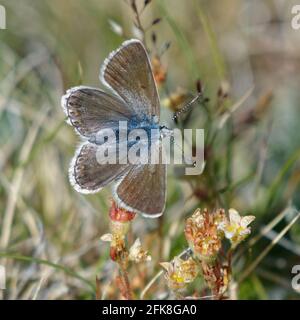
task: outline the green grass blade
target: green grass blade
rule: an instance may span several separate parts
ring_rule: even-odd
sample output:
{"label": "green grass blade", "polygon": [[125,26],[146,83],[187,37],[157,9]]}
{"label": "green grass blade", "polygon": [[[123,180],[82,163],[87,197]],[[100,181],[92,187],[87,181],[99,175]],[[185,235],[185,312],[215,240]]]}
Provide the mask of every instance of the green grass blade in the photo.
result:
{"label": "green grass blade", "polygon": [[197,13],[204,31],[208,40],[210,47],[210,48],[216,69],[218,73],[220,80],[224,80],[226,77],[226,67],[222,54],[219,49],[217,42],[216,36],[210,23],[208,17],[207,17],[202,9],[201,5],[199,1],[195,1],[195,5],[197,9]]}
{"label": "green grass blade", "polygon": [[268,212],[267,211],[272,205],[273,204],[276,197],[277,196],[283,181],[289,171],[292,167],[300,158],[300,149],[298,149],[290,156],[281,169],[275,178],[270,188],[265,205],[264,212]]}
{"label": "green grass blade", "polygon": [[159,7],[163,14],[167,22],[171,28],[175,36],[178,43],[182,50],[183,54],[184,54],[189,67],[190,73],[192,76],[194,81],[202,77],[201,76],[199,71],[199,67],[198,65],[192,49],[185,35],[179,27],[175,20],[169,15],[167,11],[163,0],[160,0],[158,3]]}
{"label": "green grass blade", "polygon": [[62,265],[58,264],[52,262],[47,260],[30,257],[12,253],[0,253],[0,258],[4,258],[17,260],[32,263],[34,263],[46,265],[52,267],[65,273],[70,276],[78,279],[85,283],[88,287],[90,287],[93,292],[95,292],[95,286],[89,281],[77,273],[66,267]]}

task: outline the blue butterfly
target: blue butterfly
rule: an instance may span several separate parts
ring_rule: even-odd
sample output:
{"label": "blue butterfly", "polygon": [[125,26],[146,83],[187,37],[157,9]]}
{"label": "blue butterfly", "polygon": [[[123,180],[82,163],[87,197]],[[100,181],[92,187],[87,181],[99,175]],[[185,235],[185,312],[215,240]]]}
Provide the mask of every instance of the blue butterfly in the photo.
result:
{"label": "blue butterfly", "polygon": [[[104,129],[112,129],[117,132],[120,121],[128,121],[128,130],[135,129],[163,129],[159,126],[160,108],[160,102],[151,66],[147,52],[142,43],[138,40],[133,39],[125,42],[105,60],[100,72],[100,79],[114,94],[109,94],[99,89],[81,86],[69,89],[62,99],[62,105],[70,123],[84,140],[78,149],[70,165],[69,174],[71,183],[78,192],[85,193],[94,193],[99,191],[108,184],[113,183],[113,197],[119,206],[147,217],[158,217],[163,213],[166,200],[166,165],[161,163],[153,164],[149,163],[143,164],[120,163],[112,164],[100,164],[97,160],[97,134]],[[118,145],[125,142],[118,140]]]}

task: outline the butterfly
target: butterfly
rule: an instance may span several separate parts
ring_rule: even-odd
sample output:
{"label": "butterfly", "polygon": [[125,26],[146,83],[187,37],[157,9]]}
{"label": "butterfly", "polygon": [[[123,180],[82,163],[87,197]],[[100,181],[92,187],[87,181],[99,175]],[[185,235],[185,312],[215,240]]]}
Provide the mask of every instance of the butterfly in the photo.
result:
{"label": "butterfly", "polygon": [[[117,50],[112,52],[105,60],[100,70],[100,81],[112,92],[111,94],[96,88],[80,86],[69,89],[62,98],[62,106],[68,119],[67,121],[84,140],[77,150],[71,162],[69,170],[70,181],[76,191],[83,193],[94,193],[100,191],[104,186],[113,183],[113,197],[118,206],[130,211],[141,214],[146,217],[159,217],[164,211],[166,199],[166,165],[162,163],[153,164],[149,163],[143,164],[118,163],[114,164],[100,164],[97,160],[97,133],[101,130],[108,128],[116,131],[119,121],[127,121],[129,129],[144,127],[142,129],[159,128],[160,106],[160,101],[148,54],[141,41],[134,39],[124,42]],[[118,144],[125,143],[119,139]]]}

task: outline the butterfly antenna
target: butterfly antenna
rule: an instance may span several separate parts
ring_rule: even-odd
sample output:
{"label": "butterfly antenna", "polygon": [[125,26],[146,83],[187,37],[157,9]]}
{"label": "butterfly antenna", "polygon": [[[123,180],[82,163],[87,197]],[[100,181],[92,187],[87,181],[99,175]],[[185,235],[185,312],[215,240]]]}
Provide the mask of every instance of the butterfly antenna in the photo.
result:
{"label": "butterfly antenna", "polygon": [[189,102],[173,115],[172,120],[176,120],[180,115],[180,114],[185,112],[188,111],[188,110],[192,104],[194,104],[203,94],[204,93],[200,92]]}

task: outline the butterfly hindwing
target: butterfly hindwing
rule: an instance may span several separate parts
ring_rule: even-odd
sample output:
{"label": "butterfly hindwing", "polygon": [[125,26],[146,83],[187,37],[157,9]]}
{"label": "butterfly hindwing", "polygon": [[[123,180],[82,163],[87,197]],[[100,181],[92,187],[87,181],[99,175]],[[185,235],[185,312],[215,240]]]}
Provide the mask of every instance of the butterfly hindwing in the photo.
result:
{"label": "butterfly hindwing", "polygon": [[78,149],[71,163],[69,171],[69,176],[71,183],[75,189],[79,192],[84,193],[94,193],[99,191],[105,186],[127,172],[130,168],[130,164],[118,164],[120,163],[112,164],[101,164],[97,158],[97,150],[98,146],[88,142],[84,142]]}
{"label": "butterfly hindwing", "polygon": [[116,183],[114,191],[114,197],[118,204],[126,209],[143,215],[147,217],[152,217],[152,218],[160,216],[164,210],[166,198],[166,164],[154,164],[136,165],[132,166],[126,175],[121,180]]}

